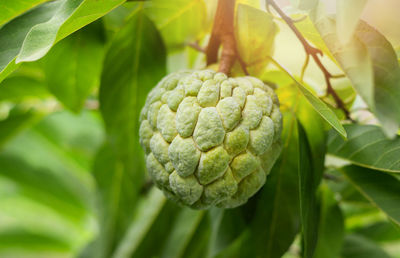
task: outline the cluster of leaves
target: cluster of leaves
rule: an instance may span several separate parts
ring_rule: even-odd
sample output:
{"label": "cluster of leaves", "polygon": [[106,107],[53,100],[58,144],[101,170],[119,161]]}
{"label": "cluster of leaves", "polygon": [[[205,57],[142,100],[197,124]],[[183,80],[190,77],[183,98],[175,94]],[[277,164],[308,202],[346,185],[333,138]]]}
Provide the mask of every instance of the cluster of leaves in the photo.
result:
{"label": "cluster of leaves", "polygon": [[[23,1],[5,0],[0,3],[0,257],[269,257],[398,257],[400,241],[400,138],[397,133],[400,122],[400,71],[397,57],[392,45],[381,33],[359,20],[365,0],[337,0],[337,16],[330,16],[322,5],[324,1],[308,0],[292,0],[293,20],[301,12],[307,16],[295,24],[304,37],[325,54],[324,64],[334,71],[344,72],[347,77],[333,81],[333,86],[354,116],[361,98],[382,125],[342,124],[343,113],[333,106],[331,98],[318,97],[325,84],[313,62],[301,77],[304,51],[284,22],[270,13],[257,0],[237,0],[235,11],[235,33],[238,49],[251,74],[276,85],[284,116],[283,147],[282,153],[261,191],[244,206],[229,210],[195,211],[172,204],[157,190],[148,184],[142,151],[138,142],[138,118],[148,92],[168,72],[190,68],[204,68],[204,55],[189,47],[187,43],[204,43],[210,33],[217,0],[157,0],[126,3],[122,0],[31,0]],[[234,65],[233,74],[240,75],[240,65]]]}

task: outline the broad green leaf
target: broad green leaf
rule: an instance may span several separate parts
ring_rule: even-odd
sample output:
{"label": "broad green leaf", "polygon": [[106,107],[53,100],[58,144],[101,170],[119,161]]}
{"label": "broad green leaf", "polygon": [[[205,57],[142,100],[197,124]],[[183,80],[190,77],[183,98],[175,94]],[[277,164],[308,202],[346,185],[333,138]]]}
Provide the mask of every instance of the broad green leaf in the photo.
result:
{"label": "broad green leaf", "polygon": [[129,173],[125,173],[123,163],[118,158],[114,150],[108,144],[104,144],[99,150],[95,158],[93,166],[93,175],[96,181],[97,191],[97,199],[99,227],[99,234],[89,246],[88,245],[81,255],[81,257],[97,257],[95,258],[108,257],[113,252],[116,244],[121,239],[132,216],[132,212],[136,204],[136,197],[132,189],[140,188],[140,182],[137,184],[131,181]]}
{"label": "broad green leaf", "polygon": [[335,198],[334,194],[326,185],[322,185],[320,193],[321,193],[321,203],[320,208],[321,212],[319,222],[319,230],[317,244],[315,249],[314,258],[335,258],[340,257],[344,235],[344,220],[343,215],[339,206]]}
{"label": "broad green leaf", "polygon": [[39,80],[30,76],[13,76],[7,78],[0,83],[0,101],[8,100],[7,101],[17,102],[39,98],[45,98],[50,96],[45,84],[42,80]]}
{"label": "broad green leaf", "polygon": [[[96,232],[96,225],[92,207],[93,195],[93,182],[89,179],[88,166],[92,153],[97,147],[97,143],[102,136],[98,134],[101,125],[99,119],[94,119],[89,114],[85,113],[77,117],[61,112],[47,117],[31,129],[25,131],[6,144],[0,155],[0,164],[2,168],[0,172],[0,257],[42,257],[75,256],[80,249],[91,239]],[[79,153],[79,157],[74,155]]]}
{"label": "broad green leaf", "polygon": [[172,227],[172,231],[170,233],[162,251],[161,256],[165,258],[173,257],[177,258],[179,257],[183,257],[184,253],[187,249],[189,243],[197,229],[206,211],[200,211],[192,210],[188,208],[184,208],[178,215]]}
{"label": "broad green leaf", "polygon": [[208,25],[207,20],[206,6],[203,0],[172,0],[168,1],[162,0],[154,0],[146,6],[146,13],[154,22],[160,31],[167,46],[173,48],[182,47],[186,43],[197,40],[203,34]]}
{"label": "broad green leaf", "polygon": [[355,229],[354,228],[354,232],[376,242],[390,242],[395,241],[400,239],[400,228],[393,223],[394,222],[387,221],[383,221],[385,222],[378,222],[371,225],[365,226]]}
{"label": "broad green leaf", "polygon": [[372,125],[358,125],[354,124],[352,125],[345,125],[345,128],[348,133],[348,140],[344,141],[336,132],[330,131],[328,143],[328,153],[337,157],[345,159],[357,165],[382,171],[400,173],[400,137],[398,136],[393,139],[388,139],[382,131],[382,128]]}
{"label": "broad green leaf", "polygon": [[385,132],[392,137],[396,134],[400,123],[400,103],[397,101],[400,97],[400,69],[395,52],[389,41],[381,34],[366,23],[361,21],[356,28],[354,37],[345,45],[341,44],[336,33],[336,25],[335,20],[329,17],[322,11],[324,7],[318,6],[311,16],[313,21],[323,38],[329,48],[357,91],[371,110],[382,124]]}
{"label": "broad green leaf", "polygon": [[22,14],[30,9],[31,9],[42,3],[49,1],[50,0],[30,0],[26,1],[14,0],[4,0],[0,2],[0,10],[2,10],[0,13],[0,27],[11,20]]}
{"label": "broad green leaf", "polygon": [[20,62],[34,61],[44,56],[51,48],[57,42],[84,26],[94,21],[124,2],[124,0],[59,0],[44,4],[13,20],[0,29],[0,51],[2,55],[0,58],[0,82],[17,67]]}
{"label": "broad green leaf", "polygon": [[[132,177],[131,179],[138,187],[143,179],[144,171],[143,156],[138,137],[140,111],[145,101],[147,94],[157,83],[165,73],[166,67],[165,68],[166,56],[165,49],[158,31],[142,10],[138,10],[121,30],[116,34],[106,55],[104,63],[99,94],[100,104],[100,109],[105,122],[108,139],[120,158],[124,165],[124,173],[128,173]],[[139,192],[139,187],[132,188],[132,192]]]}
{"label": "broad green leaf", "polygon": [[99,85],[103,53],[104,44],[102,23],[94,23],[76,32],[69,37],[54,46],[42,61],[44,65],[45,81],[50,92],[54,94],[65,106],[75,112],[79,112],[83,106],[86,99],[95,86]]}
{"label": "broad green leaf", "polygon": [[[205,211],[198,211],[187,208],[180,207],[167,200],[154,216],[148,216],[141,221],[135,218],[132,221],[131,228],[144,228],[143,224],[150,218],[151,221],[143,234],[132,233],[128,238],[129,232],[119,246],[117,250],[123,250],[123,252],[113,253],[119,257],[132,257],[136,258],[147,257],[188,257],[187,252],[193,255],[197,252],[189,246],[195,234],[203,229],[202,224],[205,218]],[[202,245],[202,242],[196,242],[196,246]],[[149,209],[147,200],[144,205]],[[161,192],[160,195],[165,201],[165,198]],[[126,248],[122,249],[123,245]],[[156,245],[153,243],[159,243]]]}
{"label": "broad green leaf", "polygon": [[61,5],[63,3],[60,1],[56,1],[44,4],[37,8],[32,10],[25,14],[15,19],[11,22],[0,28],[0,35],[3,35],[0,38],[0,53],[2,53],[0,56],[0,82],[9,74],[19,66],[19,65],[15,63],[16,56],[17,56],[21,48],[25,38],[30,29],[35,25],[45,22],[51,18],[52,16]]}
{"label": "broad green leaf", "polygon": [[[113,250],[113,246],[122,237],[130,222],[144,178],[145,169],[142,151],[139,145],[138,134],[140,110],[150,89],[156,85],[165,72],[166,53],[160,36],[154,25],[146,16],[142,10],[137,10],[120,31],[116,33],[114,38],[106,55],[103,67],[99,96],[101,113],[105,122],[109,145],[99,157],[95,170],[98,183],[105,186],[102,195],[105,200],[104,217],[102,228],[104,233],[95,245],[93,257],[108,257]],[[104,155],[109,162],[104,161]],[[109,167],[106,171],[103,167]],[[111,186],[107,182],[113,182]],[[108,173],[115,170],[113,174]]]}
{"label": "broad green leaf", "polygon": [[21,131],[40,119],[41,115],[31,110],[23,111],[25,110],[18,110],[18,108],[14,108],[16,109],[10,111],[10,113],[6,119],[0,121],[0,148],[12,137],[16,135]]}
{"label": "broad green leaf", "polygon": [[161,191],[156,188],[153,188],[146,199],[141,200],[141,201],[138,205],[138,207],[131,224],[128,229],[114,253],[111,257],[117,258],[121,258],[130,257],[135,251],[141,242],[159,214],[166,201],[166,199]]}
{"label": "broad green leaf", "polygon": [[344,245],[342,250],[341,257],[346,258],[364,258],[368,257],[391,258],[381,247],[379,247],[376,243],[361,236],[354,234],[352,234],[345,237]]}
{"label": "broad green leaf", "polygon": [[247,222],[243,214],[249,214],[253,212],[248,209],[250,205],[245,205],[245,206],[234,209],[225,210],[221,209],[211,209],[208,213],[208,218],[210,221],[210,237],[207,255],[207,257],[218,257],[223,256],[227,254],[227,249],[230,249],[231,245],[234,245],[237,240],[242,240],[242,234],[245,230],[249,231],[246,227],[248,223]]}
{"label": "broad green leaf", "polygon": [[284,119],[283,142],[283,148],[281,156],[275,164],[267,180],[266,184],[260,192],[255,198],[256,203],[254,216],[251,221],[248,233],[243,232],[244,236],[240,245],[238,256],[243,257],[265,257],[270,258],[281,257],[288,249],[294,240],[299,230],[300,222],[299,198],[298,159],[298,146],[297,123],[295,117],[289,112],[283,114]]}
{"label": "broad green leaf", "polygon": [[384,212],[391,219],[398,225],[400,225],[400,181],[391,175],[377,171],[352,165],[343,168],[342,171],[345,175],[364,196],[372,203]]}
{"label": "broad green leaf", "polygon": [[337,8],[337,12],[336,16],[337,22],[336,32],[341,43],[346,44],[352,37],[353,33],[357,26],[359,19],[364,7],[368,0],[354,0],[350,1],[342,0],[337,0],[336,3]]}
{"label": "broad green leaf", "polygon": [[345,130],[341,124],[339,120],[333,111],[321,100],[316,96],[307,88],[303,85],[288,71],[278,63],[275,60],[271,59],[276,66],[281,70],[291,77],[295,84],[317,112],[338,132],[345,138],[347,137],[346,131]]}
{"label": "broad green leaf", "polygon": [[236,13],[236,17],[235,36],[237,40],[237,47],[241,57],[246,64],[249,70],[249,73],[253,75],[257,75],[262,72],[269,61],[268,57],[272,55],[275,36],[278,32],[278,28],[274,22],[272,16],[268,13],[262,10],[249,6],[250,5],[239,4]]}
{"label": "broad green leaf", "polygon": [[55,237],[50,234],[38,233],[33,233],[26,230],[12,229],[0,232],[0,254],[4,257],[65,257],[73,255],[71,251],[71,246],[60,238]]}
{"label": "broad green leaf", "polygon": [[297,124],[298,134],[298,163],[299,185],[300,210],[302,229],[303,251],[303,257],[312,258],[313,256],[318,237],[318,223],[315,222],[319,220],[319,211],[316,196],[316,190],[317,190],[320,177],[319,172],[322,167],[317,170],[313,166],[311,150],[305,131],[300,122]]}
{"label": "broad green leaf", "polygon": [[26,35],[21,48],[19,52],[15,62],[17,63],[29,61],[34,61],[44,56],[55,42],[56,36],[60,27],[74,12],[83,1],[84,0],[65,0],[61,2],[60,7],[54,12],[50,19],[45,22],[32,26]]}

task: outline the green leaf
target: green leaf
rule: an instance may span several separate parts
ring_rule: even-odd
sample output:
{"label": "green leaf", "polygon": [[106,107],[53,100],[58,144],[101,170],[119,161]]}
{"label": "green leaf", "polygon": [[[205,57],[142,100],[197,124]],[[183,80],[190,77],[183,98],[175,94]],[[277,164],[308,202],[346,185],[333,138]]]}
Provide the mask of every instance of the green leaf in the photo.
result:
{"label": "green leaf", "polygon": [[284,68],[277,62],[275,60],[271,59],[274,64],[281,70],[291,77],[295,84],[317,112],[338,132],[345,138],[347,137],[346,131],[345,130],[341,124],[339,120],[333,111],[321,100],[316,96],[307,88],[303,85],[292,75]]}
{"label": "green leaf", "polygon": [[41,115],[30,110],[25,111],[23,110],[11,110],[10,113],[6,119],[0,121],[0,148],[11,138],[16,135],[21,131],[34,123],[40,119]]}
{"label": "green leaf", "polygon": [[393,139],[388,139],[382,131],[380,127],[372,125],[359,125],[354,124],[350,125],[345,125],[345,128],[348,133],[348,140],[346,141],[341,138],[336,132],[330,130],[328,142],[328,153],[335,156],[345,159],[357,165],[382,171],[400,173],[400,137],[398,136]]}
{"label": "green leaf", "polygon": [[[247,214],[251,213],[247,208],[249,207],[245,205],[246,206],[233,209],[226,210],[220,209],[211,209],[208,213],[208,217],[207,217],[210,221],[210,233],[207,257],[226,257],[226,255],[231,256],[233,255],[229,255],[229,251],[236,242],[242,242],[243,238],[243,233],[244,231],[248,232],[246,220],[243,214]],[[239,252],[236,249],[235,252]]]}
{"label": "green leaf", "polygon": [[337,25],[336,32],[341,43],[344,44],[348,42],[351,39],[359,21],[360,15],[361,15],[367,0],[355,0],[349,1],[343,0],[339,0],[336,2],[337,10],[336,18],[337,20]]}
{"label": "green leaf", "polygon": [[[114,246],[125,233],[124,233],[131,221],[131,217],[137,203],[138,195],[143,183],[145,170],[143,153],[139,144],[139,139],[138,135],[140,110],[144,103],[147,94],[157,83],[165,73],[166,53],[160,36],[154,25],[139,8],[121,30],[115,34],[105,58],[101,79],[101,83],[99,95],[101,113],[105,122],[109,145],[100,152],[95,170],[97,180],[104,190],[102,197],[105,202],[102,229],[103,233],[94,245],[92,257],[108,257],[113,251]],[[109,171],[115,171],[112,175]]]}
{"label": "green leaf", "polygon": [[[293,92],[293,99],[292,101],[293,105],[297,105],[296,112],[297,118],[305,131],[310,148],[311,154],[312,155],[311,159],[314,171],[315,180],[315,184],[318,185],[321,180],[324,168],[325,157],[327,146],[326,147],[327,135],[325,129],[327,125],[323,119],[315,110],[309,102],[302,96],[301,98]],[[295,89],[296,86],[293,85],[286,90]]]}
{"label": "green leaf", "polygon": [[0,57],[0,82],[9,74],[19,66],[15,63],[15,59],[19,52],[26,36],[29,31],[35,24],[39,24],[44,22],[51,18],[54,13],[61,5],[62,1],[56,1],[44,4],[37,8],[32,10],[25,14],[15,19],[1,28],[0,29],[0,33],[2,36],[0,39],[0,51],[2,54]]}
{"label": "green leaf", "polygon": [[93,166],[93,176],[96,181],[98,210],[99,232],[98,236],[94,240],[83,252],[82,257],[108,257],[116,244],[121,238],[126,229],[127,225],[130,220],[132,215],[132,211],[136,205],[136,197],[132,190],[140,187],[141,182],[136,183],[131,181],[130,176],[124,170],[123,162],[119,161],[113,149],[108,144],[104,144],[99,150],[95,158]]}
{"label": "green leaf", "polygon": [[[106,55],[102,73],[100,90],[99,94],[100,104],[100,109],[105,123],[109,141],[123,163],[125,167],[125,172],[132,176],[132,181],[142,181],[144,174],[143,153],[139,143],[138,135],[140,110],[144,104],[147,94],[157,83],[165,73],[166,67],[166,52],[160,36],[153,23],[150,21],[142,10],[138,10],[121,30],[116,34]],[[136,192],[140,190],[136,188],[132,191]]]}
{"label": "green leaf", "polygon": [[35,255],[37,257],[63,257],[72,255],[71,250],[71,246],[62,239],[55,237],[50,234],[36,233],[29,232],[28,230],[13,229],[9,230],[5,230],[0,233],[0,253],[4,257],[27,257]]}
{"label": "green leaf", "polygon": [[345,238],[343,249],[340,257],[347,258],[359,258],[372,257],[387,258],[391,257],[375,243],[363,237],[358,235],[353,234],[351,235],[347,235]]}
{"label": "green leaf", "polygon": [[297,125],[299,141],[298,144],[298,163],[300,207],[302,229],[303,245],[303,257],[312,258],[313,256],[318,237],[318,223],[315,222],[319,220],[319,211],[316,196],[316,191],[318,186],[320,175],[318,174],[321,168],[317,170],[313,166],[311,150],[305,131],[300,122]]}
{"label": "green leaf", "polygon": [[61,25],[67,20],[83,1],[84,0],[66,0],[61,3],[59,8],[54,12],[50,19],[45,22],[32,26],[26,35],[21,48],[16,59],[15,63],[30,61],[34,61],[44,56],[55,42],[56,36]]}
{"label": "green leaf", "polygon": [[65,106],[73,111],[77,112],[81,110],[87,97],[91,92],[95,86],[99,85],[103,54],[104,43],[102,23],[94,23],[76,32],[69,37],[54,46],[42,61],[44,65],[45,81],[50,92],[54,94]]}
{"label": "green leaf", "polygon": [[133,254],[141,242],[159,214],[166,201],[166,199],[161,191],[156,188],[153,188],[146,199],[142,199],[138,206],[136,213],[134,216],[132,223],[112,256],[112,257],[116,258],[120,258],[129,257]]}
{"label": "green leaf", "polygon": [[[249,231],[242,232],[245,235],[241,241],[238,256],[243,257],[262,257],[273,258],[281,257],[288,249],[294,240],[299,230],[300,218],[299,202],[298,155],[298,146],[297,123],[295,118],[292,113],[288,112],[283,114],[284,119],[283,134],[283,148],[281,156],[275,164],[267,180],[266,184],[260,192],[255,198],[256,203],[254,216],[251,220]],[[250,200],[250,203],[244,207],[248,210],[252,200]]]}
{"label": "green leaf", "polygon": [[385,221],[383,222],[378,222],[371,225],[365,226],[355,229],[354,228],[354,232],[376,242],[388,242],[395,241],[400,239],[400,228],[390,221]]}
{"label": "green leaf", "polygon": [[249,73],[253,75],[257,75],[265,69],[265,67],[269,61],[268,57],[272,55],[275,36],[278,32],[278,28],[270,14],[262,10],[249,6],[250,5],[239,4],[236,13],[236,17],[235,36],[237,40],[237,47],[241,57],[246,64],[249,70]]}
{"label": "green leaf", "polygon": [[197,40],[208,26],[207,21],[206,6],[203,0],[172,0],[168,1],[160,0],[154,0],[146,7],[146,13],[154,22],[160,31],[167,46],[173,48],[182,47],[185,43]]}
{"label": "green leaf", "polygon": [[6,144],[0,155],[0,207],[1,211],[0,236],[0,257],[40,257],[75,256],[80,249],[93,237],[97,229],[92,207],[93,185],[88,170],[91,156],[101,138],[101,123],[85,112],[79,118],[66,113],[60,112],[47,117],[32,128],[22,133]]}
{"label": "green leaf", "polygon": [[0,2],[0,10],[2,10],[0,13],[0,27],[11,20],[22,14],[30,9],[31,9],[42,3],[49,1],[50,0],[34,0],[22,1],[8,0],[4,0]]}
{"label": "green leaf", "polygon": [[161,257],[167,258],[170,257],[178,258],[179,257],[183,257],[184,253],[187,249],[189,243],[197,229],[206,211],[200,211],[192,210],[188,208],[184,208],[178,215],[166,242],[165,242]]}
{"label": "green leaf", "polygon": [[395,52],[389,41],[381,34],[376,30],[364,22],[360,21],[355,31],[355,34],[350,42],[345,45],[341,44],[336,33],[336,21],[325,14],[322,5],[312,13],[311,17],[318,30],[329,48],[357,91],[382,124],[385,132],[392,137],[396,134],[400,123],[400,103],[397,101],[400,97],[400,69]]}
{"label": "green leaf", "polygon": [[0,82],[8,75],[17,68],[20,62],[34,61],[39,59],[45,55],[51,48],[54,44],[84,26],[94,21],[124,2],[124,0],[59,0],[44,4],[13,20],[0,29],[0,33],[2,37],[0,40],[0,51],[2,55],[0,59]]}
{"label": "green leaf", "polygon": [[321,211],[319,223],[319,228],[318,239],[314,255],[315,258],[335,258],[340,257],[340,254],[344,237],[344,220],[343,215],[339,206],[335,198],[334,194],[326,185],[322,185],[320,193],[321,193],[321,206],[320,204]]}
{"label": "green leaf", "polygon": [[381,210],[398,225],[400,225],[400,181],[391,175],[373,170],[352,165],[343,168],[342,171],[345,175],[354,185],[367,199]]}
{"label": "green leaf", "polygon": [[0,83],[0,102],[5,100],[15,102],[20,102],[26,100],[34,99],[39,98],[45,98],[50,96],[45,84],[43,81],[29,76],[19,75],[21,76],[15,76],[9,77]]}

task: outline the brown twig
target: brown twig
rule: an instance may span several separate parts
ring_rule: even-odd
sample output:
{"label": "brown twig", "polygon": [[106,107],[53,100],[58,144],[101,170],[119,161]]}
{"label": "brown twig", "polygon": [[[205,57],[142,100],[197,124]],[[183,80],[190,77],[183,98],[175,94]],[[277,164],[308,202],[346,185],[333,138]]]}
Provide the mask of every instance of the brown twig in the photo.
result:
{"label": "brown twig", "polygon": [[200,52],[205,53],[206,53],[206,49],[200,46],[198,42],[196,41],[197,42],[193,42],[187,43],[188,46]]}
{"label": "brown twig", "polygon": [[305,50],[307,56],[311,56],[320,69],[324,75],[327,87],[327,94],[332,96],[335,101],[337,108],[341,109],[344,113],[347,119],[352,121],[349,110],[346,107],[344,103],[334,90],[331,83],[331,78],[337,78],[337,76],[331,74],[322,63],[320,57],[324,55],[321,50],[310,45],[297,28],[294,24],[293,20],[285,14],[275,2],[274,0],[266,0],[267,7],[272,6],[274,9],[285,22],[291,29],[299,40],[303,46]]}
{"label": "brown twig", "polygon": [[218,61],[218,54],[219,48],[222,44],[222,49],[219,68],[219,71],[224,73],[229,74],[236,60],[239,60],[241,66],[244,72],[248,74],[245,63],[239,57],[237,49],[236,42],[234,34],[234,14],[235,4],[236,0],[219,0],[215,16],[214,23],[211,35],[206,51],[207,65],[210,65]]}

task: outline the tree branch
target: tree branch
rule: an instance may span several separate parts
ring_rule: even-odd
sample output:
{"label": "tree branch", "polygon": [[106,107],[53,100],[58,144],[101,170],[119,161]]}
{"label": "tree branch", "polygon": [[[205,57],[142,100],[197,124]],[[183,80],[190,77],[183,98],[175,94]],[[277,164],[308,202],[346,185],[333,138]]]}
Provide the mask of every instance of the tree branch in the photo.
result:
{"label": "tree branch", "polygon": [[272,6],[279,15],[291,29],[299,40],[303,46],[305,50],[307,56],[311,56],[320,69],[324,75],[327,87],[327,94],[332,96],[335,101],[337,108],[341,109],[344,113],[347,119],[351,120],[350,113],[341,99],[337,94],[333,88],[331,83],[331,79],[337,77],[330,73],[322,63],[319,55],[323,56],[322,51],[310,45],[297,28],[294,24],[293,20],[285,14],[275,2],[274,0],[267,0],[267,7]]}

